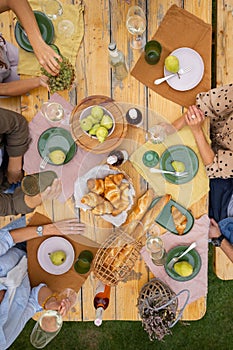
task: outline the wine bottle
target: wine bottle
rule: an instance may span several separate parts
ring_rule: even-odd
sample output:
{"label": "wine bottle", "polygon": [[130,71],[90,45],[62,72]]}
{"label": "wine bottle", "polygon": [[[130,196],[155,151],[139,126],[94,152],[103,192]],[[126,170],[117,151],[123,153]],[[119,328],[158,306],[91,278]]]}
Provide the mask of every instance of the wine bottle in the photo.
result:
{"label": "wine bottle", "polygon": [[115,150],[111,152],[110,152],[108,156],[106,161],[108,165],[109,164],[114,166],[118,166],[124,163],[128,158],[128,154],[126,150]]}
{"label": "wine bottle", "polygon": [[113,69],[113,73],[116,79],[118,80],[122,80],[127,77],[128,73],[128,71],[125,60],[125,57],[122,51],[118,50],[115,43],[110,43],[108,47],[109,55],[109,62],[111,65]]}
{"label": "wine bottle", "polygon": [[96,326],[100,326],[102,324],[103,312],[108,306],[109,305],[110,291],[110,286],[106,285],[105,285],[100,281],[98,281],[98,282],[95,293],[94,302],[94,306],[96,310],[96,317],[94,323]]}

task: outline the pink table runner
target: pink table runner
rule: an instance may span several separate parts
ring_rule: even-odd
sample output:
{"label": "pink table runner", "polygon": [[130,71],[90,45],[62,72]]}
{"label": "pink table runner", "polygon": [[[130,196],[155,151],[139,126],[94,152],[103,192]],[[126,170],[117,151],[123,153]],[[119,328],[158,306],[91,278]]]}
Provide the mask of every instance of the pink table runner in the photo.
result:
{"label": "pink table runner", "polygon": [[[193,241],[197,242],[197,247],[195,248],[201,256],[201,268],[199,272],[196,277],[189,281],[184,282],[180,282],[173,279],[167,274],[163,266],[156,266],[152,261],[145,247],[142,248],[141,253],[144,260],[153,274],[164,282],[176,293],[184,289],[188,289],[190,292],[190,298],[188,303],[191,303],[200,298],[207,295],[208,277],[208,239],[209,219],[207,215],[203,215],[202,217],[196,220],[193,227],[189,233],[183,236],[180,236],[167,232],[161,236],[166,250],[167,251],[179,245],[190,245]],[[182,294],[179,298],[179,306],[182,306],[186,298],[186,294]]]}
{"label": "pink table runner", "polygon": [[[63,106],[65,113],[64,119],[59,123],[49,123],[40,110],[29,124],[29,130],[32,140],[28,150],[24,156],[24,169],[27,174],[30,174],[40,172],[40,164],[42,160],[39,154],[37,147],[38,140],[41,134],[47,129],[53,127],[61,127],[70,131],[69,120],[70,114],[73,108],[74,107],[58,94],[51,95],[50,101],[57,102]],[[56,166],[49,164],[47,164],[44,170],[53,170],[62,181],[62,193],[59,198],[60,202],[64,202],[74,193],[74,183],[78,176],[81,176],[89,170],[100,163],[106,158],[106,154],[94,154],[85,151],[79,147],[78,148],[76,154],[70,162],[62,166]]]}

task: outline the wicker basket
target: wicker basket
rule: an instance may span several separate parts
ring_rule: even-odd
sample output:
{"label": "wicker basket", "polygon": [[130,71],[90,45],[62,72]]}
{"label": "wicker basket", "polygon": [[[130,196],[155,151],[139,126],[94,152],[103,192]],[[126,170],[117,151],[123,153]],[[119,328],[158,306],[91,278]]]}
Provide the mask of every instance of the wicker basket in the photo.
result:
{"label": "wicker basket", "polygon": [[105,284],[112,286],[116,285],[122,280],[126,278],[130,273],[134,266],[136,261],[140,255],[140,251],[142,247],[142,243],[130,236],[124,231],[119,229],[112,233],[107,239],[98,250],[94,260],[94,272],[95,276]]}
{"label": "wicker basket", "polygon": [[[164,336],[171,333],[170,329],[176,324],[181,317],[189,299],[190,293],[187,289],[182,290],[177,294],[174,293],[170,287],[156,277],[144,285],[141,290],[139,295],[137,304],[140,316],[142,319],[142,324],[145,330],[148,334],[151,341],[156,340],[162,340]],[[180,310],[177,315],[178,303],[178,296],[183,293],[187,293],[186,301]]]}

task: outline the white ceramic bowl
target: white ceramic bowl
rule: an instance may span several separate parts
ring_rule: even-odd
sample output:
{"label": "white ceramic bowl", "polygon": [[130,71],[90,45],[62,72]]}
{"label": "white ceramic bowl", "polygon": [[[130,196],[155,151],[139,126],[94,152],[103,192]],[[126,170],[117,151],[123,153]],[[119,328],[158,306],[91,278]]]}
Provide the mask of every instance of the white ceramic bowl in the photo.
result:
{"label": "white ceramic bowl", "polygon": [[[108,137],[112,134],[115,128],[115,121],[113,115],[104,107],[100,105],[99,106],[103,111],[105,116],[105,114],[108,115],[112,119],[113,123],[112,127],[108,130]],[[93,105],[88,107],[81,112],[80,117],[79,119],[81,120],[87,117],[87,116],[91,114],[91,112],[92,108],[97,106],[99,105]],[[95,135],[90,135],[88,131],[82,130],[86,135],[92,138],[98,139],[97,138]]]}

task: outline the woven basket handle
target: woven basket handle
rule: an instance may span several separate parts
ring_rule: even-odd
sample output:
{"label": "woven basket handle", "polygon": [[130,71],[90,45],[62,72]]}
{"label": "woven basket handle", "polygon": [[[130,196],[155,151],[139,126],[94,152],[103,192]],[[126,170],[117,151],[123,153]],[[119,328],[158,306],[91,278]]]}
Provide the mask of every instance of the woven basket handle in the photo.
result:
{"label": "woven basket handle", "polygon": [[187,304],[190,297],[190,291],[188,289],[184,289],[182,290],[174,296],[171,300],[174,299],[172,300],[178,299],[178,296],[184,293],[187,293],[186,299],[176,318],[176,320],[172,323],[171,323],[169,327],[172,328],[181,318],[184,310]]}

